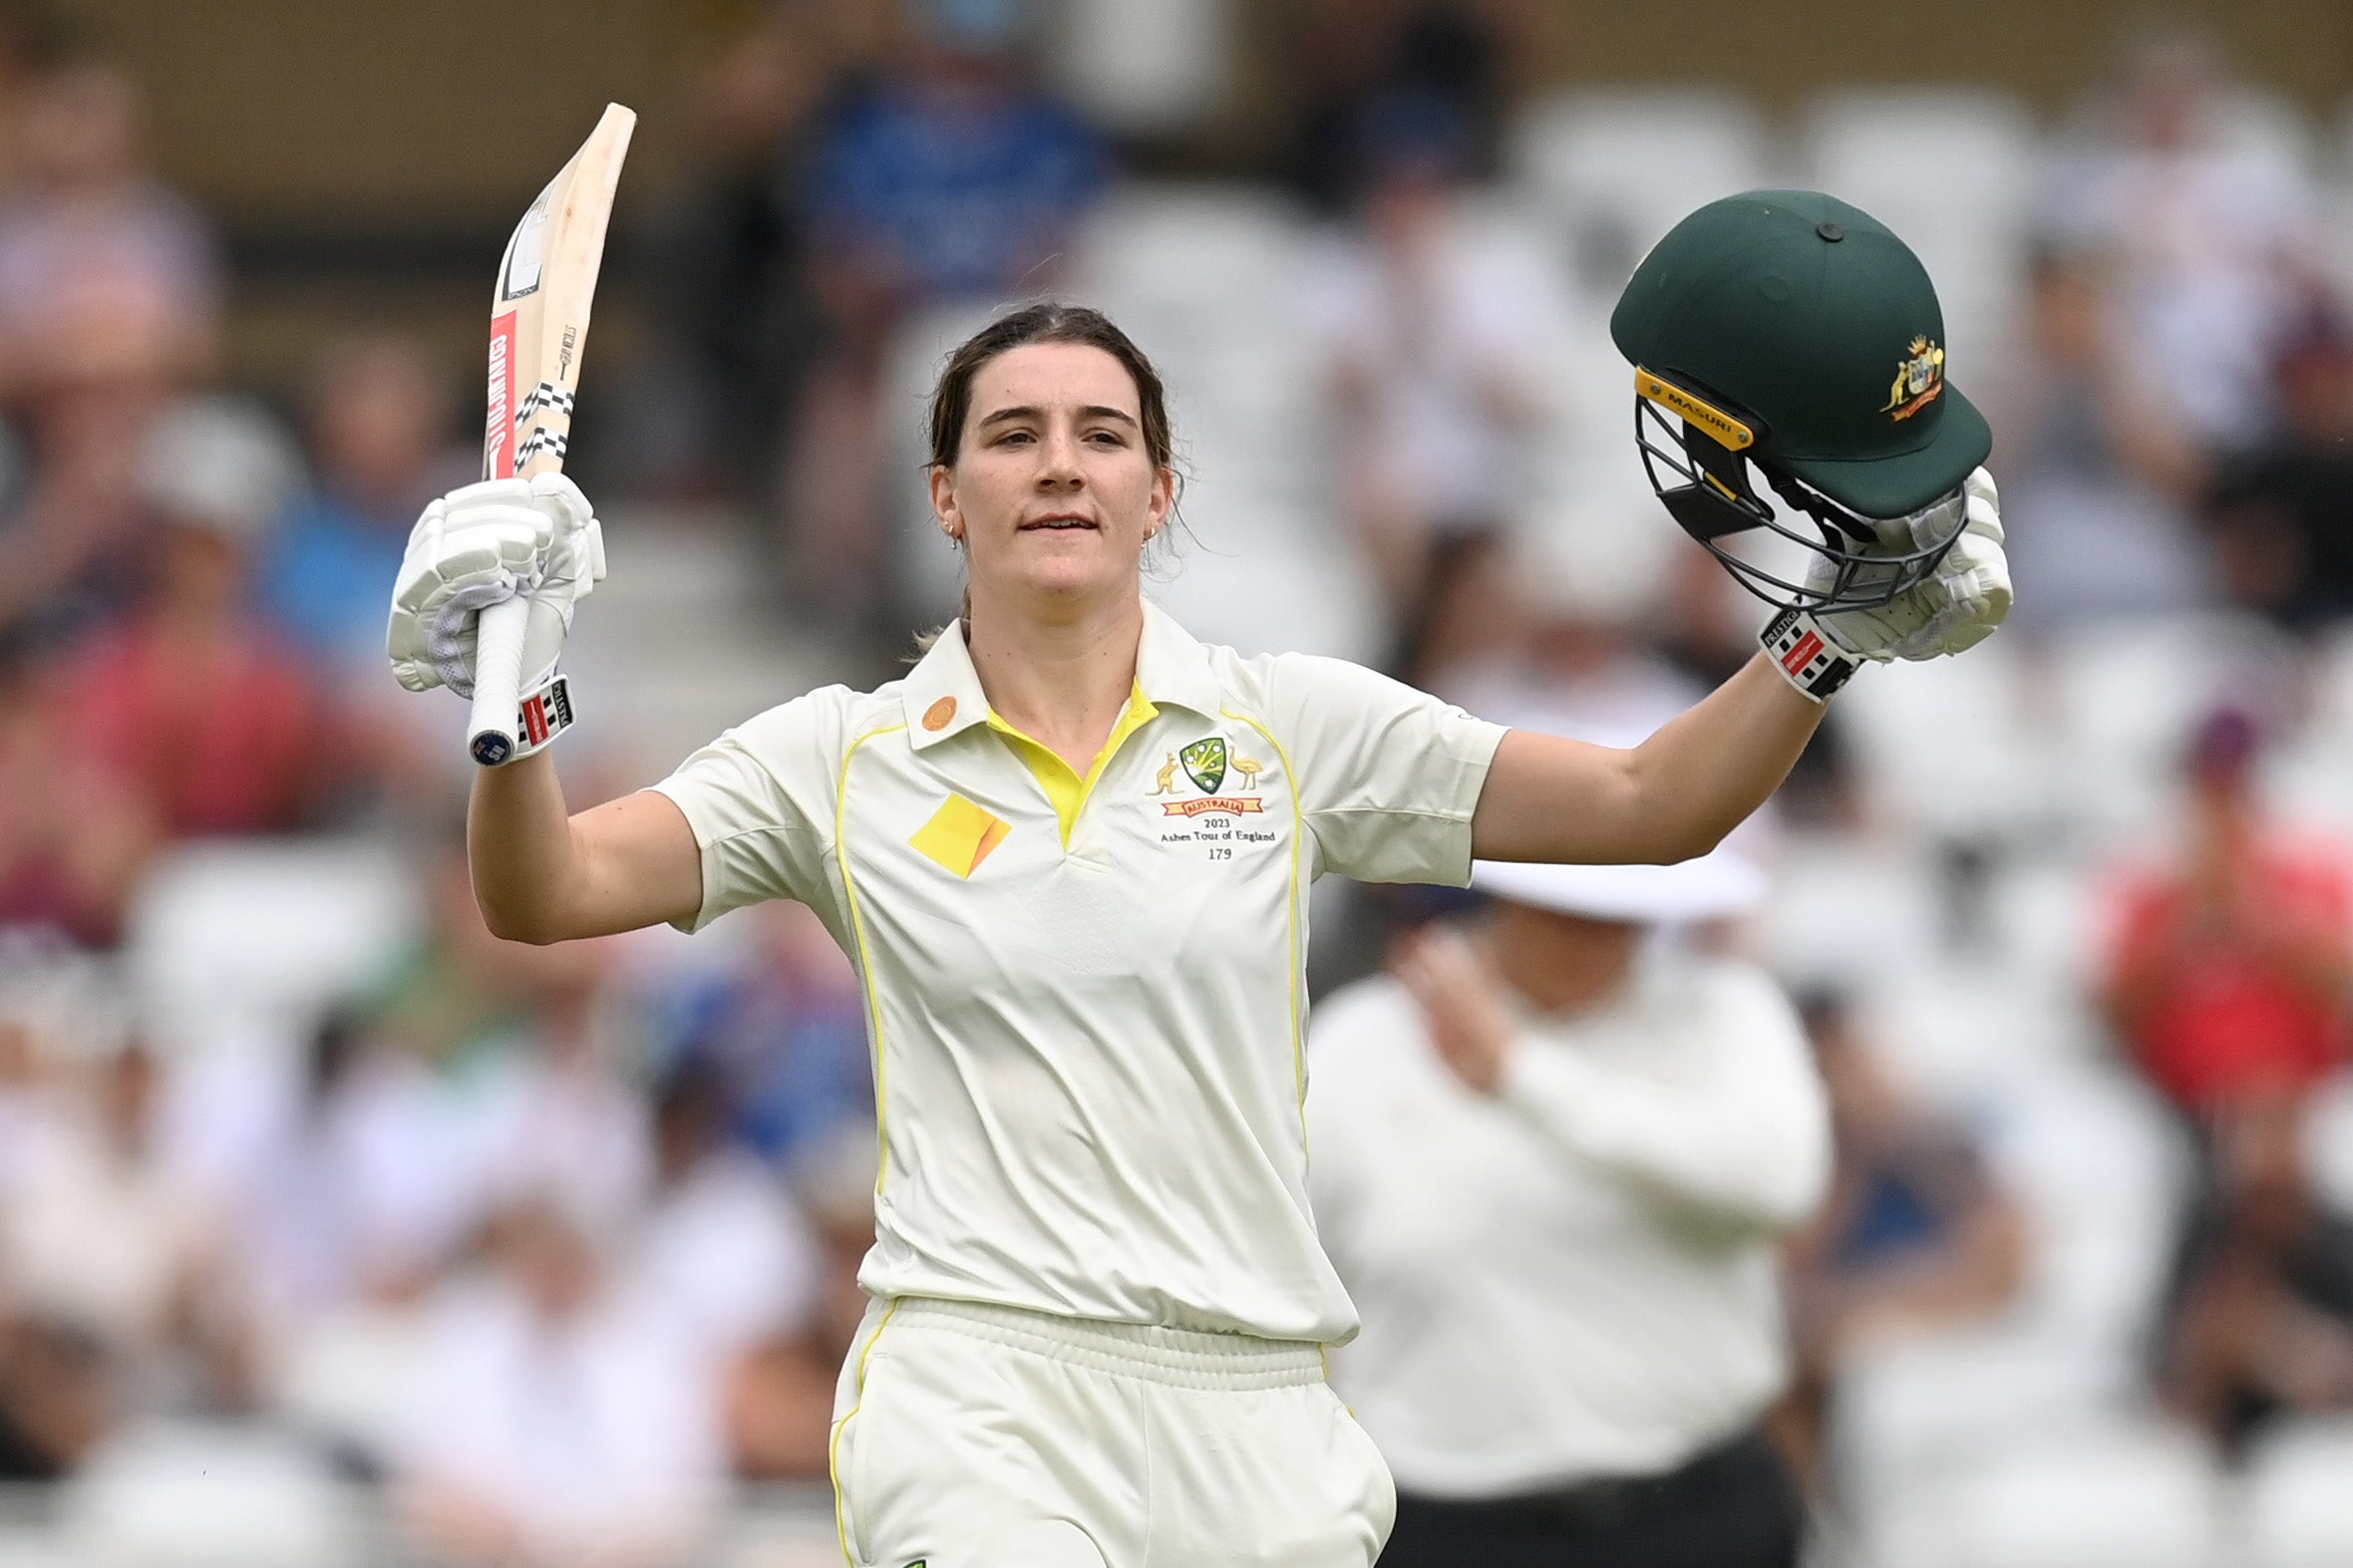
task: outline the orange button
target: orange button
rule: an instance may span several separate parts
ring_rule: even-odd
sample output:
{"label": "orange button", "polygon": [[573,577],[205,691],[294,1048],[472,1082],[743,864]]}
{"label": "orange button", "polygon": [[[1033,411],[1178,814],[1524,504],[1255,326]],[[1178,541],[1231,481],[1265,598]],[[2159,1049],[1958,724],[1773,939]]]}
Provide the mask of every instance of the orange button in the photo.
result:
{"label": "orange button", "polygon": [[923,728],[931,732],[937,732],[945,729],[954,719],[957,709],[957,700],[951,696],[945,696],[935,701],[925,712],[922,719]]}

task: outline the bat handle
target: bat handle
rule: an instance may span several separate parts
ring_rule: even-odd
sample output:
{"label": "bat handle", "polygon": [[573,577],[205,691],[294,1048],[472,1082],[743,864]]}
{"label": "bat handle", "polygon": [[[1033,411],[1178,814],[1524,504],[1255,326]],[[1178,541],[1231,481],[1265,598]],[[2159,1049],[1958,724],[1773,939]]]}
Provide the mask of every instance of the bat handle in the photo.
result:
{"label": "bat handle", "polygon": [[522,649],[529,604],[520,594],[482,610],[478,618],[473,705],[469,726],[469,751],[475,762],[486,767],[501,765],[513,755],[519,710]]}

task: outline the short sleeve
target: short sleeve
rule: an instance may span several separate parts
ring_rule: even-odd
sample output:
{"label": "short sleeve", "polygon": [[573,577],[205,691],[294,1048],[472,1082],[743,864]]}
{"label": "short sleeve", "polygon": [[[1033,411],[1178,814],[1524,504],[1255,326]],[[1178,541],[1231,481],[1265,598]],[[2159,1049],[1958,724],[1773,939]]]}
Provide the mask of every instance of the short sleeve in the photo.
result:
{"label": "short sleeve", "polygon": [[687,759],[671,776],[652,787],[678,804],[693,831],[700,852],[703,893],[701,908],[681,929],[696,931],[733,909],[774,898],[792,898],[830,913],[831,885],[825,859],[831,844],[847,701],[854,695],[840,687],[815,692],[771,710],[728,732]]}
{"label": "short sleeve", "polygon": [[1303,814],[1318,850],[1318,868],[1372,882],[1468,883],[1471,865],[1471,823],[1490,765],[1506,730],[1383,675],[1343,661],[1304,655],[1283,655],[1271,661],[1267,690],[1270,725],[1287,752]]}

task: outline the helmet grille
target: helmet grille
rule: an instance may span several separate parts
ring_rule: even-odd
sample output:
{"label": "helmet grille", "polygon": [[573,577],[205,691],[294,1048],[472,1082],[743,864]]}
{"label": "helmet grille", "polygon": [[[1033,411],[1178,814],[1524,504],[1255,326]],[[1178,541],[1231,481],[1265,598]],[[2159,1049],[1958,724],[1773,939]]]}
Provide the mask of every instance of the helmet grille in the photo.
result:
{"label": "helmet grille", "polygon": [[[1637,447],[1655,494],[1685,532],[1715,555],[1744,589],[1769,604],[1814,613],[1882,607],[1929,578],[1959,535],[1964,518],[1956,508],[1952,527],[1920,543],[1906,518],[1876,522],[1860,516],[1759,458],[1754,466],[1792,516],[1783,517],[1749,479],[1750,457],[1726,447],[1698,425],[1669,412],[1656,401],[1637,394],[1634,413]],[[1749,558],[1758,542],[1782,562]],[[1802,565],[1788,565],[1793,546]]]}

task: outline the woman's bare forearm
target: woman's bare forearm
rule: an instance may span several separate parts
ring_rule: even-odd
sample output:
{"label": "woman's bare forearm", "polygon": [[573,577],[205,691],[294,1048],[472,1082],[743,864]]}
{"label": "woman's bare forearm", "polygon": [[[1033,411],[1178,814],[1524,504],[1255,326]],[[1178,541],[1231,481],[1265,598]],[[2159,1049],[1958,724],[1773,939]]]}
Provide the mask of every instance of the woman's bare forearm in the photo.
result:
{"label": "woman's bare forearm", "polygon": [[1820,726],[1827,707],[1798,693],[1761,652],[1701,703],[1667,725],[1635,751],[1644,817],[1651,831],[1664,835],[1671,860],[1705,852],[1764,804],[1786,780]]}
{"label": "woman's bare forearm", "polygon": [[474,895],[493,933],[507,939],[544,942],[569,934],[554,929],[575,866],[571,825],[551,754],[543,751],[497,768],[479,769],[473,783],[468,819],[468,852]]}
{"label": "woman's bare forearm", "polygon": [[1474,819],[1474,853],[1483,858],[1581,863],[1669,863],[1707,852],[1780,786],[1820,724],[1825,708],[1798,693],[1759,654],[1713,693],[1632,751],[1620,751],[1525,731],[1513,731],[1499,749]]}
{"label": "woman's bare forearm", "polygon": [[510,939],[540,944],[606,934],[691,918],[701,909],[703,895],[701,853],[693,831],[676,802],[654,789],[639,791],[569,815],[551,757],[543,753],[477,774],[469,818],[469,851],[475,896],[493,933]]}

